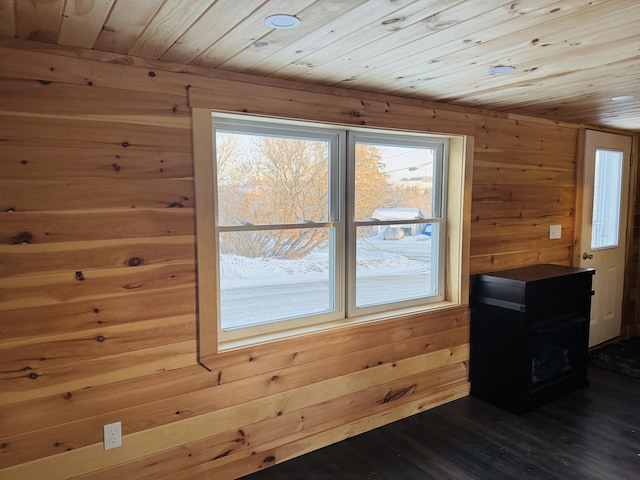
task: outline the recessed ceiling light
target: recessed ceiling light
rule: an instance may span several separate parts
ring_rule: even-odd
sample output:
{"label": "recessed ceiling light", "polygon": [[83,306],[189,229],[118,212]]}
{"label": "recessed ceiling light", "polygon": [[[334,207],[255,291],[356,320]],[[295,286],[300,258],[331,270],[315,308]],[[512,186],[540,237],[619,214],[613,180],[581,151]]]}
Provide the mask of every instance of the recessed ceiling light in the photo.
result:
{"label": "recessed ceiling light", "polygon": [[270,27],[278,29],[291,29],[295,28],[299,26],[301,22],[296,16],[285,14],[277,14],[269,16],[265,20],[265,24]]}
{"label": "recessed ceiling light", "polygon": [[513,72],[516,68],[515,66],[507,65],[496,65],[498,66],[494,66],[489,69],[489,74],[493,75],[497,75],[509,73]]}
{"label": "recessed ceiling light", "polygon": [[633,95],[622,95],[618,96],[615,96],[610,99],[613,101],[626,101],[631,100],[635,98]]}

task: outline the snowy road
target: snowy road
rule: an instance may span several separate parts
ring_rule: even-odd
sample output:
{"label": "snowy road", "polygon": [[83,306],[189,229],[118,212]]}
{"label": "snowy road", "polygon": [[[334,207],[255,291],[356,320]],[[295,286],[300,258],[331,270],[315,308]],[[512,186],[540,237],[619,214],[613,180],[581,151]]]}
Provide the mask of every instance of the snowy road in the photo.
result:
{"label": "snowy road", "polygon": [[[268,259],[250,259],[235,256],[225,267],[221,279],[222,292],[221,299],[222,316],[224,329],[328,311],[332,309],[330,293],[328,265],[326,255],[313,255],[299,261]],[[359,305],[370,305],[421,296],[429,282],[430,238],[419,236],[390,241],[379,239],[368,239],[359,245],[357,276],[357,300]]]}

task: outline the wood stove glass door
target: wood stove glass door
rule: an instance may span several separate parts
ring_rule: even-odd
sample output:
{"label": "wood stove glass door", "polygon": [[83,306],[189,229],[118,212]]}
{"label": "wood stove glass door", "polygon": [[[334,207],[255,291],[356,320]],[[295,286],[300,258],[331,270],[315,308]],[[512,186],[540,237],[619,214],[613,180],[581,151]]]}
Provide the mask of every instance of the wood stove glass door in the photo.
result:
{"label": "wood stove glass door", "polygon": [[582,220],[580,239],[580,267],[596,269],[593,284],[594,295],[592,299],[589,346],[597,345],[620,335],[623,295],[624,273],[627,233],[627,220],[629,192],[631,137],[590,130],[586,130],[586,138],[583,177]]}

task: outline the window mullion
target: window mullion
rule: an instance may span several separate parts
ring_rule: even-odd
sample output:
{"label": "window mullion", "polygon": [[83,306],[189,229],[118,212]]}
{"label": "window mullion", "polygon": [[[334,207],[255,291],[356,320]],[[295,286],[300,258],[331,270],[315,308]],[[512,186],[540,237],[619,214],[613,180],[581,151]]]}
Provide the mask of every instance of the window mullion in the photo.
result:
{"label": "window mullion", "polygon": [[338,222],[303,222],[301,223],[275,224],[254,224],[246,223],[239,225],[219,225],[216,229],[220,232],[231,232],[254,231],[281,230],[285,230],[321,228],[335,228]]}

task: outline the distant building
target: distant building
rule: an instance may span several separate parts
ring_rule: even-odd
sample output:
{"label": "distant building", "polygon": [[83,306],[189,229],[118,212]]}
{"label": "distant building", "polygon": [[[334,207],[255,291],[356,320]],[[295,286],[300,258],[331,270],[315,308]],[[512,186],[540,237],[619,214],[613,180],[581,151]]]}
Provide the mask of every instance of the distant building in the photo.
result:
{"label": "distant building", "polygon": [[433,185],[432,177],[425,177],[419,176],[421,177],[404,177],[396,181],[395,183],[400,186],[405,187],[417,187],[423,189],[431,189]]}
{"label": "distant building", "polygon": [[[371,218],[378,220],[406,220],[423,219],[427,218],[423,213],[420,208],[380,207],[381,208],[376,208],[371,216]],[[405,235],[412,236],[418,235],[423,233],[425,229],[425,224],[404,224],[399,226],[403,230]],[[383,234],[387,226],[378,226],[377,234]]]}

